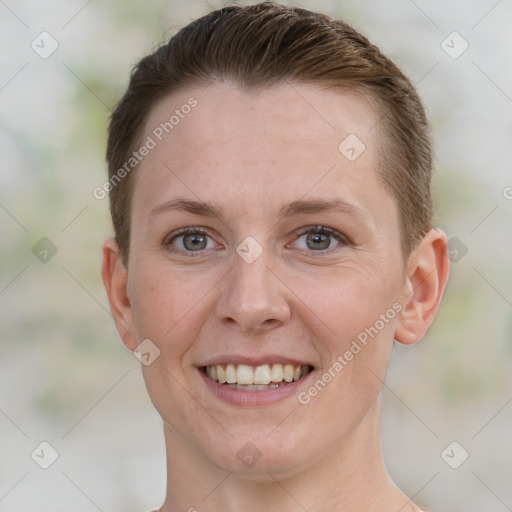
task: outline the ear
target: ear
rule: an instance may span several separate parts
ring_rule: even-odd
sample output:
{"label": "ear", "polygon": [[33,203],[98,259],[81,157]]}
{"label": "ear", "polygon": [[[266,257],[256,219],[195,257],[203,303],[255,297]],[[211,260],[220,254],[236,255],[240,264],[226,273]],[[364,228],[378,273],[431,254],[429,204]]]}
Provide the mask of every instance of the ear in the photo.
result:
{"label": "ear", "polygon": [[446,235],[442,230],[434,228],[427,233],[417,248],[413,251],[408,259],[408,276],[406,280],[405,297],[403,301],[403,309],[400,314],[400,318],[395,331],[395,340],[404,344],[412,344],[418,341],[423,337],[430,326],[437,312],[448,278],[450,265],[447,248],[448,244]]}
{"label": "ear", "polygon": [[105,287],[113,317],[118,331],[123,342],[132,352],[138,345],[134,320],[133,313],[127,291],[128,275],[123,263],[120,251],[114,238],[108,238],[103,244],[103,257],[101,270],[103,282]]}

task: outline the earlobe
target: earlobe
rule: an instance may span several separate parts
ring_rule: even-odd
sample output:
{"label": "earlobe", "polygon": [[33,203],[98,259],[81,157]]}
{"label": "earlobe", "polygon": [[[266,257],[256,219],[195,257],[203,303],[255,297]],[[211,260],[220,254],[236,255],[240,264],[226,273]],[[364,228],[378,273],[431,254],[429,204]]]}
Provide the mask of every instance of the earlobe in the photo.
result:
{"label": "earlobe", "polygon": [[133,351],[138,345],[133,315],[131,303],[127,293],[128,275],[122,261],[120,251],[114,238],[108,238],[103,245],[103,257],[101,270],[103,282],[105,287],[113,317],[120,336],[127,348]]}
{"label": "earlobe", "polygon": [[411,344],[417,342],[423,337],[430,326],[436,314],[445,289],[449,273],[449,262],[447,248],[447,236],[442,230],[434,228],[427,233],[418,246],[411,254],[408,261],[408,275],[402,300],[403,308],[395,332],[395,340],[404,344]]}

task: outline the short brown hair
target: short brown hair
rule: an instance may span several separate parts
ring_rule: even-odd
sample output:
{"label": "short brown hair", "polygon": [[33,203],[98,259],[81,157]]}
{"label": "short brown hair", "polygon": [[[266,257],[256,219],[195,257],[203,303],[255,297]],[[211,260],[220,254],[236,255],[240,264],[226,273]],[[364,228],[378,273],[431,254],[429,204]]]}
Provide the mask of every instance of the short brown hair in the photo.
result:
{"label": "short brown hair", "polygon": [[378,172],[387,188],[397,200],[401,223],[401,244],[406,257],[432,226],[433,208],[431,196],[432,146],[429,127],[421,101],[413,85],[396,66],[363,36],[345,22],[300,8],[264,2],[249,6],[230,6],[214,11],[184,27],[165,44],[139,62],[132,71],[128,88],[111,116],[107,152],[110,188],[110,206],[116,240],[126,266],[128,261],[133,183],[133,172],[123,173],[124,178],[116,183],[112,179],[128,160],[140,141],[145,122],[153,106],[162,97],[185,87],[202,86],[217,80],[231,83],[243,90],[258,90],[288,82],[318,85],[361,93],[375,100],[381,145]]}

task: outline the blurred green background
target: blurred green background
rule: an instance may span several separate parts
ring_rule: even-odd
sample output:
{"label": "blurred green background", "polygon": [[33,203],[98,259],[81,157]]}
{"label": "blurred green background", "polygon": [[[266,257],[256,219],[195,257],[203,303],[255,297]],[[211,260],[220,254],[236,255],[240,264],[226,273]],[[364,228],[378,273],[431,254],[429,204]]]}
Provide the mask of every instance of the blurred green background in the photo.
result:
{"label": "blurred green background", "polygon": [[[161,504],[165,490],[165,461],[161,422],[146,396],[138,361],[121,345],[111,317],[100,277],[101,243],[111,232],[107,199],[97,201],[91,192],[106,181],[105,148],[109,112],[125,90],[132,65],[191,20],[223,5],[212,1],[6,1],[0,3],[1,50],[0,59],[1,156],[0,185],[0,511],[142,511]],[[455,511],[512,510],[512,371],[512,228],[512,70],[510,66],[512,3],[508,1],[326,1],[292,3],[341,18],[355,26],[394,60],[417,85],[433,125],[437,156],[435,186],[438,222],[459,250],[440,313],[425,339],[410,348],[396,345],[383,394],[383,445],[388,468],[395,481],[415,501],[434,510]],[[58,460],[46,471],[37,466],[29,455],[44,440],[59,452]],[[468,460],[456,470],[446,464],[440,453],[455,440],[470,454]],[[30,45],[46,30],[59,46],[49,58],[41,58]],[[442,42],[456,30],[470,47],[455,59],[443,50]],[[32,250],[42,237],[48,237],[58,252],[45,263]]]}

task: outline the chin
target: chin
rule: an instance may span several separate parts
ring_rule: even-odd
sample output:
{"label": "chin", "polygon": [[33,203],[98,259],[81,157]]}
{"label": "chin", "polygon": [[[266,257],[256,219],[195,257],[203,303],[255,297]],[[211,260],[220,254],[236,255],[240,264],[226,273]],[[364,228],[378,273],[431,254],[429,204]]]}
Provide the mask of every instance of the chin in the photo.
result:
{"label": "chin", "polygon": [[285,430],[278,435],[273,435],[267,424],[258,429],[253,427],[249,429],[239,428],[236,435],[226,436],[216,442],[212,439],[203,449],[213,464],[225,471],[243,475],[253,481],[269,481],[269,473],[274,477],[285,478],[295,473],[311,463],[311,456],[309,452],[312,448],[311,435],[305,436],[301,440],[297,433],[292,437]]}

